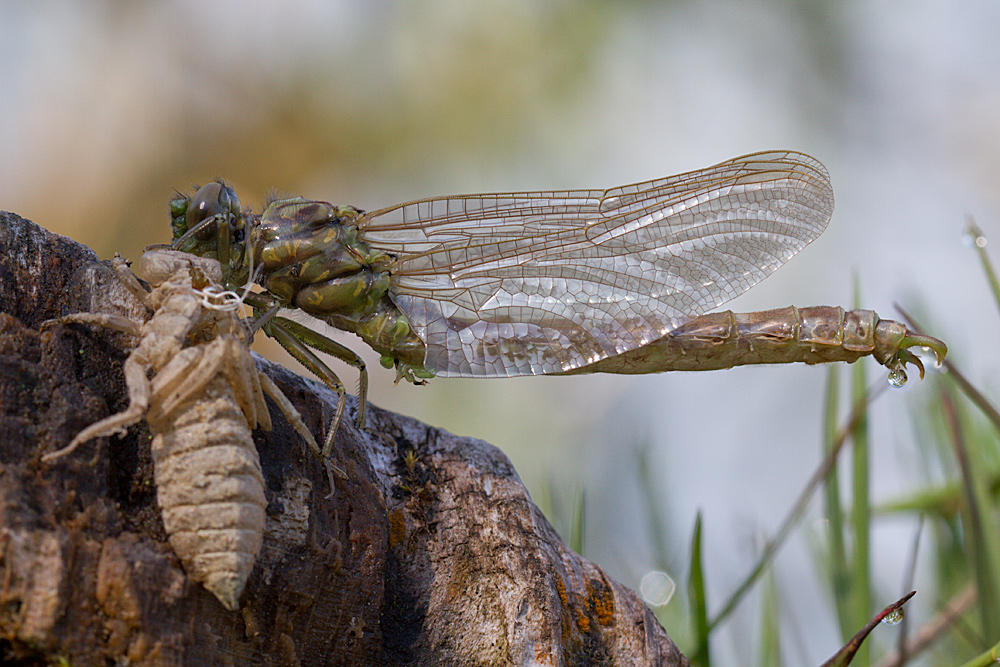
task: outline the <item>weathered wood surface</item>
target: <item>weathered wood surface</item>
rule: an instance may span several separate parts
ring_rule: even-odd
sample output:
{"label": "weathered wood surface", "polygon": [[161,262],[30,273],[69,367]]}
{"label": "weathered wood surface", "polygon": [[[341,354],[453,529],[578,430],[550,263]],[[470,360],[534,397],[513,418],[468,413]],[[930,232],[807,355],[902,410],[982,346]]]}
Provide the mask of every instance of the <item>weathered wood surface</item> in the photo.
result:
{"label": "weathered wood surface", "polygon": [[[342,426],[331,458],[349,476],[331,489],[322,465],[275,409],[273,432],[254,432],[267,485],[268,513],[265,540],[238,612],[227,612],[212,595],[188,579],[166,542],[153,487],[148,429],[143,422],[122,438],[100,438],[48,466],[40,456],[66,445],[79,430],[128,404],[120,365],[135,342],[122,334],[74,324],[39,335],[40,322],[71,312],[92,311],[148,316],[90,250],[10,214],[0,213],[0,574],[0,659],[50,665],[60,658],[75,666],[127,663],[137,665],[687,665],[686,660],[635,593],[608,578],[600,568],[569,551],[533,504],[506,456],[487,443],[457,437],[404,417],[372,408],[369,422],[385,439]],[[302,414],[311,431],[320,435],[334,399],[324,387],[259,359]]]}

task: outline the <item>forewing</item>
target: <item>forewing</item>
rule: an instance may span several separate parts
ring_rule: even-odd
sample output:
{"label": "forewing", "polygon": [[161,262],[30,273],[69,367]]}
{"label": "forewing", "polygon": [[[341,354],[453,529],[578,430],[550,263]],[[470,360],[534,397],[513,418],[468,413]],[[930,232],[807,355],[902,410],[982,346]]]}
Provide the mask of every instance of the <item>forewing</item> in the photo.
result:
{"label": "forewing", "polygon": [[738,296],[772,272],[825,230],[835,204],[827,171],[817,160],[798,152],[774,151],[739,157],[705,169],[613,189],[471,195],[425,199],[365,214],[359,224],[367,244],[397,256],[390,295],[428,347],[424,366],[435,374],[465,376],[514,376],[567,371],[648,344],[686,321]]}

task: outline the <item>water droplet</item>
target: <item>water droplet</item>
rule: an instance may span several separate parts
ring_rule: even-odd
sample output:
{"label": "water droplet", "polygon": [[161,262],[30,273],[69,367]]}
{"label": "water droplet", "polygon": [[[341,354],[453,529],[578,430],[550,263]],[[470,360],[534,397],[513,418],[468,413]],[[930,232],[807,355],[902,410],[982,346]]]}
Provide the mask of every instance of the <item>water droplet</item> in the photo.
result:
{"label": "water droplet", "polygon": [[924,347],[925,348],[920,348],[923,353],[922,357],[926,358],[930,362],[925,364],[925,366],[933,367],[936,370],[944,372],[945,368],[944,369],[943,359],[937,356],[937,355],[932,349]]}
{"label": "water droplet", "polygon": [[888,376],[888,383],[895,388],[902,388],[907,382],[908,378],[904,369],[902,367],[891,370]]}
{"label": "water droplet", "polygon": [[979,230],[974,230],[970,228],[966,230],[962,237],[963,243],[968,247],[972,248],[974,247],[983,248],[987,245],[987,241],[986,237],[976,232]]}
{"label": "water droplet", "polygon": [[899,608],[889,613],[883,618],[881,622],[887,625],[897,625],[902,621],[904,616],[904,612],[902,608]]}
{"label": "water droplet", "polygon": [[914,347],[909,349],[910,352],[918,357],[924,365],[925,369],[930,370],[945,372],[945,368],[943,362],[931,348],[925,347]]}
{"label": "water droplet", "polygon": [[674,580],[667,574],[661,571],[649,571],[642,579],[640,584],[639,591],[644,601],[651,606],[661,606],[667,604],[671,599],[675,591],[676,587]]}

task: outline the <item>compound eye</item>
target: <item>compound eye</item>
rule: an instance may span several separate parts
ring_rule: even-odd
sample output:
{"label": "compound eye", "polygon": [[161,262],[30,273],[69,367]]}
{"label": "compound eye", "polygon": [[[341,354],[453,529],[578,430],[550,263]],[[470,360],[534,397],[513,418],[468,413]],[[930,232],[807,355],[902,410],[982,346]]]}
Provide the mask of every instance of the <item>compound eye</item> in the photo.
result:
{"label": "compound eye", "polygon": [[210,217],[220,214],[227,214],[233,217],[238,217],[241,212],[240,202],[234,190],[221,182],[213,182],[201,187],[192,198],[188,206],[185,219],[188,229],[192,229],[200,222]]}

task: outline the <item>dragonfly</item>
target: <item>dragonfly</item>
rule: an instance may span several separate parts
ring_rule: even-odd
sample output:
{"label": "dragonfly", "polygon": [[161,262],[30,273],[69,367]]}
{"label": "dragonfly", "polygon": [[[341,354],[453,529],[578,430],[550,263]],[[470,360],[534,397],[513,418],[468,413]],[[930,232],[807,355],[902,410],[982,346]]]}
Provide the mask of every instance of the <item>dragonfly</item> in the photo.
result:
{"label": "dragonfly", "polygon": [[357,425],[364,429],[368,376],[363,359],[348,347],[291,318],[287,311],[301,310],[335,328],[359,335],[401,379],[420,384],[434,376],[495,377],[603,372],[628,373],[721,369],[743,364],[849,361],[871,354],[891,371],[890,382],[905,383],[905,363],[925,368],[910,347],[930,348],[940,363],[947,351],[944,343],[866,310],[846,311],[837,307],[788,308],[744,314],[711,311],[757,284],[821,234],[833,215],[834,195],[827,170],[817,159],[795,151],[767,151],[734,158],[707,168],[610,189],[495,193],[425,198],[371,211],[298,197],[270,197],[260,215],[242,207],[234,190],[220,180],[196,189],[193,195],[177,194],[170,203],[174,249],[220,260],[228,288],[241,288],[254,313],[253,330],[263,330],[340,396],[323,448],[328,453],[343,415],[345,386],[314,351],[325,352],[359,370]]}

